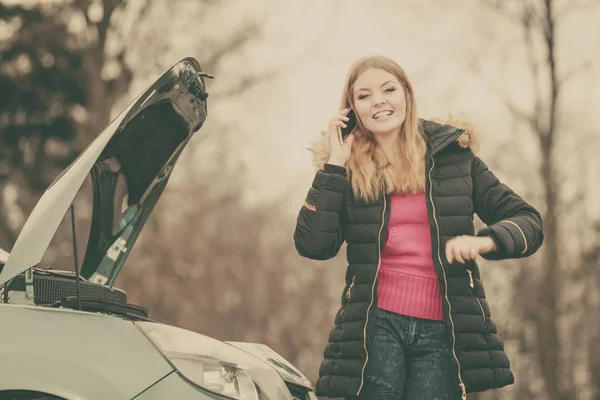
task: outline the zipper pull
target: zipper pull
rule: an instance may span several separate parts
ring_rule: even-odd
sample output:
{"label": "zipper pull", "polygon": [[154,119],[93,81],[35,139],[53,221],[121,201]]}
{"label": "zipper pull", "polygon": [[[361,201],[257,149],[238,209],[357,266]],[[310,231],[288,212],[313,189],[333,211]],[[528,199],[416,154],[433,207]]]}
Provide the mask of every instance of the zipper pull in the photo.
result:
{"label": "zipper pull", "polygon": [[474,283],[472,275],[472,271],[468,269],[467,268],[467,272],[469,276],[469,284],[472,289],[474,288]]}
{"label": "zipper pull", "polygon": [[355,282],[355,277],[354,275],[351,283],[346,293],[346,299],[349,299],[351,295],[351,292],[354,286]]}

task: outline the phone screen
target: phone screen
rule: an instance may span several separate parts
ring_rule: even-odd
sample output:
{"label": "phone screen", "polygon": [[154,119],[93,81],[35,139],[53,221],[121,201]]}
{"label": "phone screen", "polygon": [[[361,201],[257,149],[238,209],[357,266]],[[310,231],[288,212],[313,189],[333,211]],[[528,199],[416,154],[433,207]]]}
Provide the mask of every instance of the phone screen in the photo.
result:
{"label": "phone screen", "polygon": [[344,121],[347,126],[348,127],[341,127],[340,130],[340,142],[343,142],[342,143],[346,140],[347,136],[351,134],[356,128],[358,124],[354,110],[351,107],[350,109],[346,115],[349,119],[348,121]]}

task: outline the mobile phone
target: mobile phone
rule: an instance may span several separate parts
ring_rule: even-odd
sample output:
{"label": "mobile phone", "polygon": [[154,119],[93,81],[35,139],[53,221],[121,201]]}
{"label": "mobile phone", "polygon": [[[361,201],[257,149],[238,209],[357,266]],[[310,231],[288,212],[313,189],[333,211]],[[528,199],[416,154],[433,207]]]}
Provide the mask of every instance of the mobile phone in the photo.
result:
{"label": "mobile phone", "polygon": [[357,128],[358,124],[355,112],[351,107],[348,112],[344,115],[350,119],[347,121],[343,121],[346,125],[346,127],[340,127],[339,132],[339,137],[340,143],[343,143],[352,132]]}

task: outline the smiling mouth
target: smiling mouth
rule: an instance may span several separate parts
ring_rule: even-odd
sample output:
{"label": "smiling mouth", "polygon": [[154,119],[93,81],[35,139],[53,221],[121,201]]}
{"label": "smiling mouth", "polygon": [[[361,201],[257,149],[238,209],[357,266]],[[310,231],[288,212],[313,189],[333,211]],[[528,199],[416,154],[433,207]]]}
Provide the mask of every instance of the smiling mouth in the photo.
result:
{"label": "smiling mouth", "polygon": [[373,119],[378,119],[380,118],[389,116],[393,114],[393,112],[389,110],[385,110],[387,111],[381,111],[373,115]]}

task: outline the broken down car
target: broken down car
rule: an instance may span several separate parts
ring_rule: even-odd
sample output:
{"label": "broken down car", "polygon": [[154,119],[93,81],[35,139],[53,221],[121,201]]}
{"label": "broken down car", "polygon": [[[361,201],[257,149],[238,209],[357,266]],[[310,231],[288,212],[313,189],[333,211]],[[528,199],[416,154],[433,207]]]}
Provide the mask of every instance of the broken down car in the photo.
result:
{"label": "broken down car", "polygon": [[[126,107],[53,182],[35,206],[10,252],[0,251],[0,399],[34,400],[51,399],[82,400],[235,399],[239,400],[316,399],[311,382],[276,352],[262,344],[221,341],[198,333],[153,321],[143,306],[128,303],[126,292],[113,285],[144,225],[163,191],[179,156],[193,135],[200,130],[207,117],[207,93],[205,79],[211,77],[203,72],[195,58],[186,58],[175,64]],[[93,192],[92,216],[86,249],[79,267],[76,242],[73,247],[75,272],[59,268],[41,268],[39,264],[63,218],[72,208],[74,199],[87,177],[91,177]]]}

